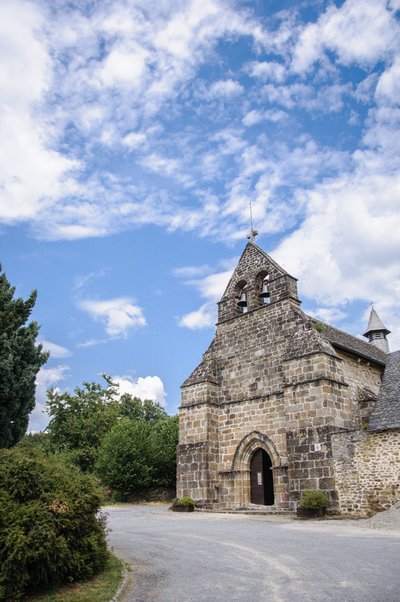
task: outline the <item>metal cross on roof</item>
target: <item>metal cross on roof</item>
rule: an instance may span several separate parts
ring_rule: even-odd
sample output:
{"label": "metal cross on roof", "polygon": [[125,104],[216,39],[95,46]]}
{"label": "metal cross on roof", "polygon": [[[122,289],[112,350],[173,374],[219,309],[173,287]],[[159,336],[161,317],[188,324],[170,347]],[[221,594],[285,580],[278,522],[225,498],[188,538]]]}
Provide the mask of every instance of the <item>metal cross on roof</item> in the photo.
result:
{"label": "metal cross on roof", "polygon": [[248,235],[247,234],[247,239],[251,241],[250,242],[254,243],[255,239],[255,237],[258,235],[258,231],[254,229],[253,224],[252,205],[251,199],[249,199],[249,203],[250,221],[250,231]]}
{"label": "metal cross on roof", "polygon": [[258,231],[253,228],[251,228],[249,234],[248,233],[247,238],[250,242],[254,243],[255,239],[258,234]]}

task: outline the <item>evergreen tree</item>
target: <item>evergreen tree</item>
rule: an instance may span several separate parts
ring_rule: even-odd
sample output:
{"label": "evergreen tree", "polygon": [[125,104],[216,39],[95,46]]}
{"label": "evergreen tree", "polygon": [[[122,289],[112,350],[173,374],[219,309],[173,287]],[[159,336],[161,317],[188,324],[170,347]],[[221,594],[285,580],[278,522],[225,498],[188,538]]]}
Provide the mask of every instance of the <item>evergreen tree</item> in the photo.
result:
{"label": "evergreen tree", "polygon": [[15,288],[11,286],[0,265],[0,447],[10,447],[16,444],[26,432],[30,413],[35,407],[35,384],[36,376],[41,366],[47,361],[48,355],[42,351],[42,345],[35,345],[39,327],[36,321],[26,325],[36,301],[37,291],[33,291],[26,301],[21,298],[14,299]]}

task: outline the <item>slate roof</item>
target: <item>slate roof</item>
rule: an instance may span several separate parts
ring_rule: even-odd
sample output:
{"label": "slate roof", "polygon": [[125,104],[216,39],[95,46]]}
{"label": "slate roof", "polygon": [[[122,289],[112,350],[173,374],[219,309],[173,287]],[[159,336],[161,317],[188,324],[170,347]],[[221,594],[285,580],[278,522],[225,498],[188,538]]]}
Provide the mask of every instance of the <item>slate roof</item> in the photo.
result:
{"label": "slate roof", "polygon": [[322,322],[315,320],[315,318],[311,318],[314,323],[322,325],[321,335],[325,338],[335,347],[357,355],[363,358],[377,363],[383,366],[386,364],[387,358],[387,354],[372,344],[364,341],[356,337]]}
{"label": "slate roof", "polygon": [[382,383],[377,402],[371,416],[368,429],[370,431],[375,431],[400,428],[400,350],[389,354],[388,353],[386,366]]}

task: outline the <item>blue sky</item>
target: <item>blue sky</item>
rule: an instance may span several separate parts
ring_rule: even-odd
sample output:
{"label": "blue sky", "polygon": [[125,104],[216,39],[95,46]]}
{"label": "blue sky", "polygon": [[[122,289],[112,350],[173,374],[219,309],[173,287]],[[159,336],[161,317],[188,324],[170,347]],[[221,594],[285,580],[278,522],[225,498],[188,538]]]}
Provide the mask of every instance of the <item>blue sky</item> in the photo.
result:
{"label": "blue sky", "polygon": [[52,356],[38,376],[37,407],[31,418],[31,429],[42,429],[48,421],[42,411],[47,386],[69,389],[106,371],[121,383],[121,390],[156,399],[174,414],[179,402],[179,386],[202,357],[214,333],[216,304],[246,243],[251,199],[258,243],[298,280],[304,310],[358,336],[365,330],[371,301],[391,332],[391,349],[400,348],[400,0],[290,1],[161,0],[155,3],[138,0],[89,1],[3,0],[0,4],[0,145],[0,257],[4,270],[23,298],[37,287],[39,296],[33,317],[41,324],[40,338]]}

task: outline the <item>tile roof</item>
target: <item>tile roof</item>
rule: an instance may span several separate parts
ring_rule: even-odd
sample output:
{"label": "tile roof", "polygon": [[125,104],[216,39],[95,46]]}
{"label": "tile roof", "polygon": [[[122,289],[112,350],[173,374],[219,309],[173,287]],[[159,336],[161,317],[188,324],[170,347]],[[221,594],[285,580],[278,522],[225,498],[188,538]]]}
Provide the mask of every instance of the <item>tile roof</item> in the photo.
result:
{"label": "tile roof", "polygon": [[400,428],[400,350],[389,354],[388,353],[386,366],[382,383],[377,402],[371,416],[368,430],[372,431],[392,429],[396,429]]}

